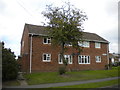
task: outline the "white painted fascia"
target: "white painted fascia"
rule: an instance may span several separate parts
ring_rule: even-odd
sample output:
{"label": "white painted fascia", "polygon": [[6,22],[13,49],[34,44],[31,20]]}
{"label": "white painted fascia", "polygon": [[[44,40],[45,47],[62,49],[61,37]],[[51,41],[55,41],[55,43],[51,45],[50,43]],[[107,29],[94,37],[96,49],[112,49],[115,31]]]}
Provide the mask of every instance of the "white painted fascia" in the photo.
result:
{"label": "white painted fascia", "polygon": [[106,41],[94,40],[84,39],[85,41],[89,41],[100,42],[107,43],[111,43],[107,41]]}
{"label": "white painted fascia", "polygon": [[49,35],[42,34],[38,34],[32,33],[27,33],[30,35],[34,35],[43,36],[47,36]]}

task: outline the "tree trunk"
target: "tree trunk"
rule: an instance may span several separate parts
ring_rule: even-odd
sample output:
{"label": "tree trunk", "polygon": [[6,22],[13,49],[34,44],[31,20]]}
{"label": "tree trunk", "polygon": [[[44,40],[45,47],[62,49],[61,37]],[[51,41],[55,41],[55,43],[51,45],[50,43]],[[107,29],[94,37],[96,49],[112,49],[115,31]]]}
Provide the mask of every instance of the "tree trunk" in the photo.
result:
{"label": "tree trunk", "polygon": [[64,57],[64,48],[65,50],[64,45],[64,41],[61,45],[61,54],[60,52],[61,56],[61,57],[63,61],[64,66],[66,67],[67,66],[67,62]]}
{"label": "tree trunk", "polygon": [[61,51],[60,55],[61,53],[61,57],[62,59],[64,64],[64,43],[61,43]]}

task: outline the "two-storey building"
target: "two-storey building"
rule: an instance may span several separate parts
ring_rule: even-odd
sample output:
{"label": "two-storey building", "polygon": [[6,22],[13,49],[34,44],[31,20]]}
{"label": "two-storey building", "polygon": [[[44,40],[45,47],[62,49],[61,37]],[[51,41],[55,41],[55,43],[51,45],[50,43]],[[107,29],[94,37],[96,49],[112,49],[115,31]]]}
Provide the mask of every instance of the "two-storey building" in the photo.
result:
{"label": "two-storey building", "polygon": [[[53,71],[57,71],[60,66],[63,65],[63,62],[60,56],[60,48],[59,46],[55,46],[57,47],[51,45],[51,38],[48,37],[47,32],[47,31],[43,30],[46,28],[42,26],[41,26],[26,24],[25,25],[21,41],[21,59],[19,59],[21,64],[22,71],[29,72],[36,72]],[[100,70],[105,69],[105,65],[109,63],[109,58],[108,54],[109,50],[109,42],[98,35],[94,33],[83,32],[83,37],[84,41],[82,45],[83,47],[83,51],[80,53],[77,52],[79,51],[75,49],[70,45],[67,46],[68,49],[67,50],[65,53],[64,57],[68,60],[68,67],[67,65],[68,70]],[[81,45],[81,43],[78,44]]]}

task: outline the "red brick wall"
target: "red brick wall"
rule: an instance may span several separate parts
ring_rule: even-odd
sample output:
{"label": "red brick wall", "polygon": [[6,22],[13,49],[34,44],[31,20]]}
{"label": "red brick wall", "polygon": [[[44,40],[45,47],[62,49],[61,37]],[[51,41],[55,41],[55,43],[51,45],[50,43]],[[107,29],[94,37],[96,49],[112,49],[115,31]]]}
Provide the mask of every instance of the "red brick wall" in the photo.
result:
{"label": "red brick wall", "polygon": [[[20,58],[21,62],[20,60],[21,64],[22,71],[29,72],[29,54],[30,50],[29,52],[30,48],[30,38],[28,32],[28,28],[29,27],[25,26],[22,37],[21,42],[21,60]],[[24,45],[22,45],[23,43],[24,40]]]}
{"label": "red brick wall", "polygon": [[[28,30],[27,26],[25,26],[22,37],[21,42],[21,55],[26,54],[24,53],[29,53],[29,39]],[[22,45],[23,43],[24,41],[24,46]]]}
{"label": "red brick wall", "polygon": [[[43,44],[43,38],[41,37],[34,36],[33,39],[33,43],[32,43],[33,45],[32,52],[33,50],[32,55],[32,72],[43,71],[54,71],[58,70],[58,68],[62,65],[58,64],[58,56],[60,49],[59,47],[55,47],[48,44]],[[107,64],[107,56],[103,56],[102,54],[107,54],[107,46],[108,44],[103,43],[102,42],[101,47],[100,49],[96,49],[95,47],[95,43],[94,42],[90,42],[90,48],[84,48],[82,53],[80,54],[83,55],[89,55],[90,57],[90,64],[78,64],[78,57],[76,54],[73,58],[73,64],[68,64],[67,68],[69,69],[78,70],[96,70],[105,69],[105,65]],[[43,62],[42,59],[42,54],[44,53],[50,53],[52,55],[51,58],[51,62]],[[67,54],[72,54],[73,52],[75,53],[78,51],[76,50],[71,47],[69,47],[69,49],[64,53]],[[101,63],[96,63],[95,58],[95,56],[101,56]]]}

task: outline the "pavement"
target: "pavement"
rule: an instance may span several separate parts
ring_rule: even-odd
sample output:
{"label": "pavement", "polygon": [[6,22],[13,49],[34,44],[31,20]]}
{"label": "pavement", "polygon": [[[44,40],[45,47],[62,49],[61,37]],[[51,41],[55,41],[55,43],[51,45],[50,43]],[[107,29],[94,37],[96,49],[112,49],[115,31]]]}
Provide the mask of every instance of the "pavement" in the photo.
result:
{"label": "pavement", "polygon": [[[76,85],[84,84],[89,83],[99,82],[112,80],[119,79],[120,77],[112,77],[110,78],[98,79],[94,80],[82,81],[66,82],[56,83],[43,84],[37,85],[29,85],[24,81],[26,80],[19,80],[20,83],[21,81],[21,86],[6,86],[2,88],[45,88],[54,87],[63,86]],[[117,88],[118,86],[119,85],[114,86]],[[104,86],[103,88],[105,88]],[[108,88],[107,86],[106,88]],[[110,87],[109,86],[109,88],[110,88]]]}
{"label": "pavement", "polygon": [[18,74],[17,81],[21,84],[19,85],[24,86],[28,85],[24,77],[23,78],[23,73],[22,72],[18,72]]}
{"label": "pavement", "polygon": [[19,85],[24,86],[28,85],[26,81],[24,80],[16,80],[21,84]]}

